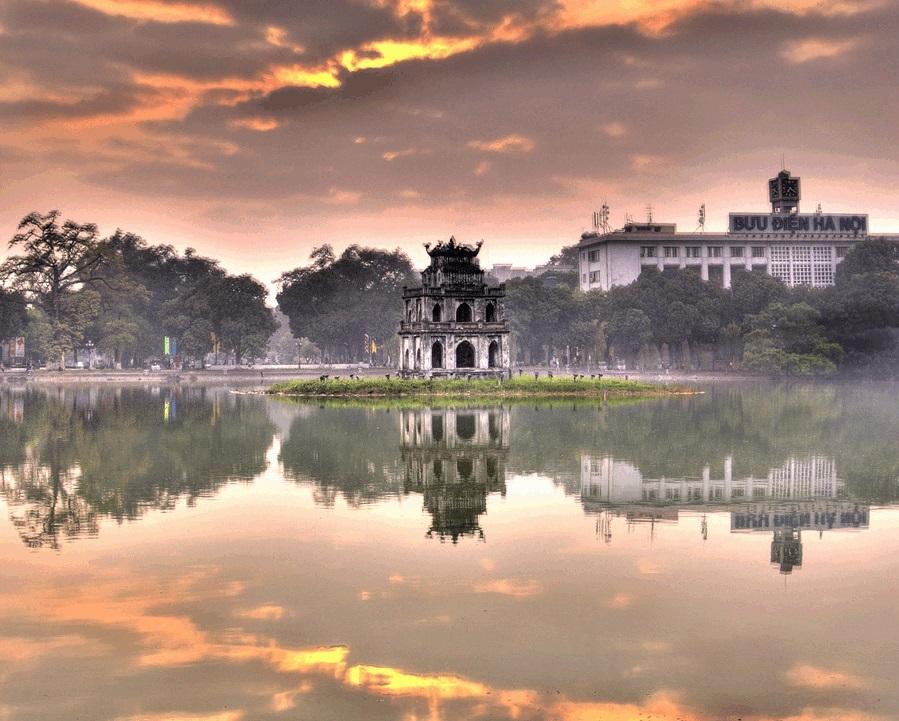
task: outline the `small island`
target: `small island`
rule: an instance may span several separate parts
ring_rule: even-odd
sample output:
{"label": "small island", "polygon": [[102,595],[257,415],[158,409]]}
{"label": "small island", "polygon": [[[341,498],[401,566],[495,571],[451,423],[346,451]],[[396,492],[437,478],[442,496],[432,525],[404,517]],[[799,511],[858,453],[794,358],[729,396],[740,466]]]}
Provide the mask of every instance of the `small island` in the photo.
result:
{"label": "small island", "polygon": [[669,384],[655,384],[618,378],[593,378],[580,375],[571,377],[521,376],[503,380],[491,379],[415,379],[360,377],[346,379],[327,377],[289,380],[273,384],[266,392],[271,395],[324,398],[382,397],[401,398],[431,397],[452,398],[527,398],[578,397],[608,399],[650,397],[696,394],[698,390],[684,386]]}

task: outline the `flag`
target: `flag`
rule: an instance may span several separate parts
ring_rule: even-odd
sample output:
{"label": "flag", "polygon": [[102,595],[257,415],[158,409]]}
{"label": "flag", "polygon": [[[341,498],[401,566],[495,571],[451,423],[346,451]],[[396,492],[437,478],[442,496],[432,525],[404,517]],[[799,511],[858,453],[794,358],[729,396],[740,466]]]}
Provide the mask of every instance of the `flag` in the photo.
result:
{"label": "flag", "polygon": [[169,336],[164,336],[164,345],[163,343],[164,349],[163,351],[165,356],[170,354],[170,340]]}

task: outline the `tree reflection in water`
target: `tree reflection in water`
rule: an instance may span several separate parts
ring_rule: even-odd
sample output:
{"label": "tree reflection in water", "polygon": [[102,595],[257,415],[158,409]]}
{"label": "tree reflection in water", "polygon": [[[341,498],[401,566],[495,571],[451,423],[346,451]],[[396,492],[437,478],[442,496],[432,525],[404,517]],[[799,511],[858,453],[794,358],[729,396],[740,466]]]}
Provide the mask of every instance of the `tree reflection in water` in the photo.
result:
{"label": "tree reflection in water", "polygon": [[232,480],[250,480],[265,468],[265,455],[275,431],[263,406],[251,399],[201,388],[167,388],[150,390],[118,387],[97,387],[89,389],[58,388],[47,390],[24,390],[0,394],[0,492],[7,499],[12,522],[28,547],[59,547],[60,541],[98,533],[100,517],[111,517],[120,522],[140,517],[148,509],[172,509],[181,498],[190,504]]}

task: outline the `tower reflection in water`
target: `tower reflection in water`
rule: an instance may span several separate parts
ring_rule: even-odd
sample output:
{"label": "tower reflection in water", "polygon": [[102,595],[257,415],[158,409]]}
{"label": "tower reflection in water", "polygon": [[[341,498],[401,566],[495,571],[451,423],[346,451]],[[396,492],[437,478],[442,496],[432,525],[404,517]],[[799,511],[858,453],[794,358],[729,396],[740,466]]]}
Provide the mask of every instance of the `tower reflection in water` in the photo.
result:
{"label": "tower reflection in water", "polygon": [[[732,456],[724,457],[722,477],[715,478],[707,465],[700,478],[644,478],[635,466],[608,456],[581,456],[581,499],[586,512],[598,514],[597,528],[608,543],[612,540],[611,521],[612,517],[623,517],[628,524],[678,522],[680,510],[696,512],[730,512],[730,532],[735,533],[773,533],[769,559],[784,575],[801,568],[803,558],[802,531],[865,530],[869,522],[869,505],[850,499],[832,458],[818,455],[802,458],[791,457],[778,467],[771,468],[765,477],[734,477]],[[699,526],[704,537],[708,533],[704,515]]]}
{"label": "tower reflection in water", "polygon": [[486,538],[478,520],[487,510],[487,497],[491,492],[505,496],[506,463],[508,455],[510,431],[510,414],[508,408],[481,409],[401,410],[401,447],[405,491],[422,493],[424,507],[433,518],[426,536],[456,543],[461,537],[470,536],[480,540]]}

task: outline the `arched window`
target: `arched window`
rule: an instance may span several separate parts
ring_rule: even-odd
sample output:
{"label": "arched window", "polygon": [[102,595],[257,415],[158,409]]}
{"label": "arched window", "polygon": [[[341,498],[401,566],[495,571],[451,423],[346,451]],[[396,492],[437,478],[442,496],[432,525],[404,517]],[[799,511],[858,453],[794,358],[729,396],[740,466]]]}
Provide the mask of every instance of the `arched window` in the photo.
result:
{"label": "arched window", "polygon": [[458,479],[464,482],[470,482],[473,478],[474,465],[472,459],[459,459],[456,463],[457,473]]}
{"label": "arched window", "polygon": [[431,368],[443,368],[443,347],[441,341],[437,341],[433,343],[431,351]]}
{"label": "arched window", "polygon": [[468,441],[474,439],[476,431],[476,417],[472,414],[459,414],[456,418],[456,435],[458,439]]}
{"label": "arched window", "polygon": [[472,322],[472,311],[471,306],[467,303],[462,303],[457,307],[456,314],[456,322]]}
{"label": "arched window", "polygon": [[410,364],[410,350],[406,348],[404,355],[404,363],[403,368],[406,370],[410,369],[411,365]]}
{"label": "arched window", "polygon": [[432,440],[436,443],[442,442],[444,438],[444,419],[442,415],[436,414],[432,414]]}
{"label": "arched window", "polygon": [[491,341],[488,348],[488,367],[495,368],[500,365],[499,352],[499,346],[497,341]]}
{"label": "arched window", "polygon": [[420,369],[421,367],[421,350],[417,348],[415,356],[415,369]]}
{"label": "arched window", "polygon": [[413,319],[413,306],[411,302],[407,302],[406,307],[406,311],[407,321],[411,322]]}
{"label": "arched window", "polygon": [[432,318],[433,322],[441,322],[442,318],[442,310],[439,303],[433,306],[432,313]]}
{"label": "arched window", "polygon": [[475,353],[474,348],[471,343],[467,341],[462,341],[456,348],[456,368],[475,368]]}
{"label": "arched window", "polygon": [[485,322],[495,322],[496,318],[496,312],[494,304],[488,302],[485,309]]}

